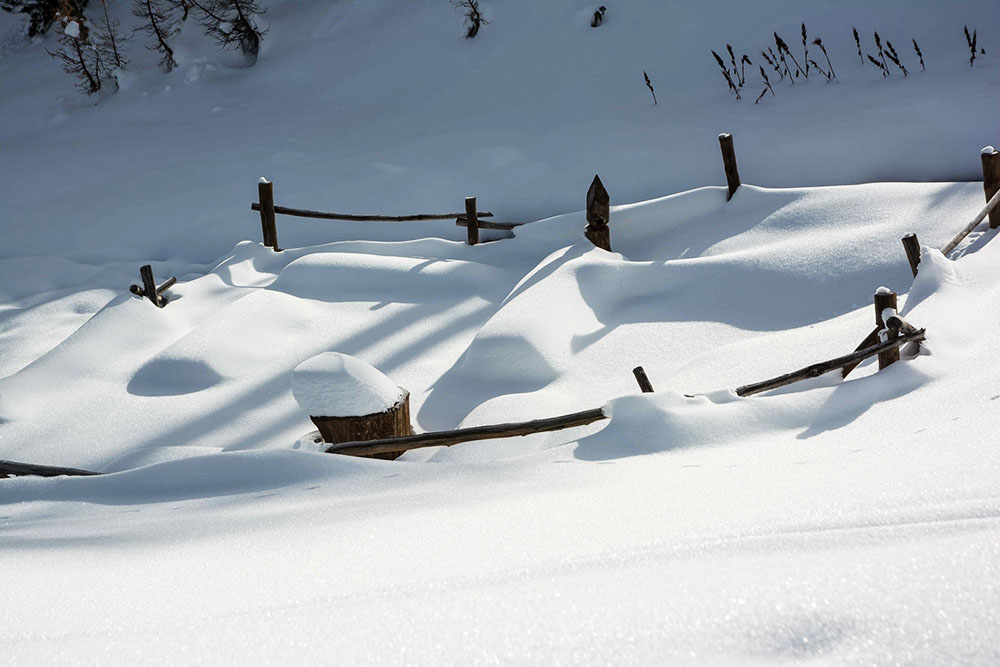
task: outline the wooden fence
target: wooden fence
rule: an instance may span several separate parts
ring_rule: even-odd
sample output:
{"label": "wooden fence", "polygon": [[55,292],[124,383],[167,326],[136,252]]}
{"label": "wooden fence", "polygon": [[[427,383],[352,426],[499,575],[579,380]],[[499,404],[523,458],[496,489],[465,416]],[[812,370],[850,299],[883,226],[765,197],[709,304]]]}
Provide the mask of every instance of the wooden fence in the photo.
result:
{"label": "wooden fence", "polygon": [[[927,330],[913,326],[897,315],[897,294],[881,287],[874,295],[875,327],[853,352],[766,380],[738,387],[735,392],[743,398],[841,369],[843,379],[865,359],[878,355],[880,371],[900,359],[899,347],[906,343],[919,343],[925,339]],[[519,436],[581,426],[608,418],[601,408],[571,414],[525,422],[492,425],[359,442],[334,443],[324,451],[355,456],[370,456],[425,447],[446,446],[478,440]],[[488,212],[478,212],[475,197],[465,199],[465,213],[423,214],[407,216],[388,216],[329,213],[277,206],[273,202],[273,184],[262,179],[258,186],[259,201],[252,204],[251,209],[260,212],[265,245],[279,251],[274,215],[280,214],[321,219],[357,221],[402,221],[456,219],[456,224],[467,226],[469,245],[478,243],[478,229],[510,229],[521,223],[493,223],[479,219],[493,216]],[[1000,228],[1000,152],[988,147],[981,152],[986,205],[941,251],[947,256],[988,216],[990,229]],[[596,175],[587,194],[587,227],[584,234],[597,246],[610,250],[608,224],[610,217],[609,195]],[[0,477],[31,475],[48,476],[101,474],[91,471],[0,460]],[[728,186],[728,199],[741,187],[731,134],[721,134],[719,138]],[[132,285],[132,293],[148,298],[160,308],[165,302],[160,294],[176,282],[175,277],[156,287],[151,268],[147,264],[140,269],[143,287]],[[915,234],[908,234],[901,239],[912,273],[916,277],[920,260],[920,246]],[[653,388],[641,365],[632,370],[642,392],[652,392]]]}

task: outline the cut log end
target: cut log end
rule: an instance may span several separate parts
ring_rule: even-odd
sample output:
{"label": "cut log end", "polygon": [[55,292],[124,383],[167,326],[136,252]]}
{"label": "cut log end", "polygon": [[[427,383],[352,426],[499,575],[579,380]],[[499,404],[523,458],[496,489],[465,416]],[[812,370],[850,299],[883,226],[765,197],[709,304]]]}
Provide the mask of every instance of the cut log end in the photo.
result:
{"label": "cut log end", "polygon": [[[404,392],[403,396],[391,407],[383,412],[351,417],[309,416],[319,431],[325,443],[334,444],[385,439],[413,435],[410,419],[409,392]],[[367,454],[353,454],[346,452],[346,454],[386,460],[396,460],[405,450],[392,451]]]}

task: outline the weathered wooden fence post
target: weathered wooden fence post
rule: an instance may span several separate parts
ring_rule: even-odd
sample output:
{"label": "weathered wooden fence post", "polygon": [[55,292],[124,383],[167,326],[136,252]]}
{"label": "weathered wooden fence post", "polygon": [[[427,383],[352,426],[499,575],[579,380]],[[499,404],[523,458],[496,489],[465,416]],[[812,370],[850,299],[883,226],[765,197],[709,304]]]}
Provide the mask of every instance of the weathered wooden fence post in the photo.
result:
{"label": "weathered wooden fence post", "polygon": [[741,184],[734,148],[733,138],[730,133],[723,133],[718,136],[721,148],[728,188],[727,202],[731,199]]}
{"label": "weathered wooden fence post", "polygon": [[471,247],[479,243],[479,220],[477,208],[477,201],[476,197],[465,197],[465,204],[467,227],[467,242]]}
{"label": "weathered wooden fence post", "polygon": [[[888,331],[887,341],[898,337],[899,329],[887,327],[884,316],[884,310],[890,309],[894,315],[897,309],[897,294],[884,287],[880,287],[874,295],[874,302],[876,325]],[[880,371],[900,359],[898,346],[878,354]]]}
{"label": "weathered wooden fence post", "polygon": [[642,392],[643,393],[653,393],[654,390],[642,366],[638,366],[632,370]]}
{"label": "weathered wooden fence post", "polygon": [[[1000,152],[990,146],[982,148],[981,157],[985,195],[987,202],[993,197],[1000,188]],[[989,213],[989,227],[994,229],[1000,227],[1000,207],[995,206]]]}
{"label": "weathered wooden fence post", "polygon": [[598,175],[595,175],[587,194],[586,217],[588,224],[584,235],[596,246],[610,252],[611,250],[609,225],[610,215],[610,200],[609,195]]}
{"label": "weathered wooden fence post", "polygon": [[140,267],[140,274],[143,285],[143,295],[149,299],[152,303],[158,307],[162,307],[162,301],[157,291],[153,273],[151,266],[147,264]]}
{"label": "weathered wooden fence post", "polygon": [[913,275],[916,278],[918,271],[918,266],[920,262],[920,245],[917,237],[915,233],[905,235],[901,240]]}
{"label": "weathered wooden fence post", "polygon": [[262,227],[263,245],[270,247],[275,251],[279,251],[276,228],[273,189],[273,184],[262,177],[258,183],[258,189],[260,212]]}

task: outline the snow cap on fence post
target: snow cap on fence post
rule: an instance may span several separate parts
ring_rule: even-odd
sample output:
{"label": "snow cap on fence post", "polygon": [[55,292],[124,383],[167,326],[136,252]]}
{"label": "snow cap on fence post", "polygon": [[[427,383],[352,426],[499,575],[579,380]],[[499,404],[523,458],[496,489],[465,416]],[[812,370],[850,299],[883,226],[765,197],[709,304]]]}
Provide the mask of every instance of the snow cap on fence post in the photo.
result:
{"label": "snow cap on fence post", "polygon": [[[311,419],[319,430],[324,442],[332,444],[412,435],[409,407],[409,393],[378,370],[360,359],[336,352],[325,352],[300,363],[293,372],[292,393],[301,408],[309,413]],[[396,459],[402,452],[373,455],[373,458]]]}

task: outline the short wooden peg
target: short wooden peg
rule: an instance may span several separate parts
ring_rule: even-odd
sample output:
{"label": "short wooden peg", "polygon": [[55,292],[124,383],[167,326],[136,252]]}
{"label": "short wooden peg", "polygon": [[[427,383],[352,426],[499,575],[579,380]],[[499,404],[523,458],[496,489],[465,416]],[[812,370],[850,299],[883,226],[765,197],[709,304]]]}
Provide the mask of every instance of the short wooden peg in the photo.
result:
{"label": "short wooden peg", "polygon": [[916,277],[918,272],[918,266],[920,262],[920,245],[916,234],[912,233],[905,236],[901,239],[913,276]]}
{"label": "short wooden peg", "polygon": [[728,133],[719,134],[719,140],[721,148],[728,188],[727,202],[731,199],[741,184],[734,147],[733,136]]}
{"label": "short wooden peg", "polygon": [[140,267],[140,274],[143,285],[143,295],[158,307],[162,307],[162,301],[157,292],[153,272],[151,266],[147,264]]}
{"label": "short wooden peg", "polygon": [[643,393],[653,393],[654,390],[642,366],[638,366],[632,370],[642,392]]}
{"label": "short wooden peg", "polygon": [[273,190],[273,184],[262,177],[258,183],[259,206],[262,228],[263,244],[271,248],[276,251],[279,251],[277,238],[275,214]]}
{"label": "short wooden peg", "polygon": [[[998,151],[991,146],[987,146],[981,150],[981,157],[985,195],[987,202],[1000,190],[1000,151]],[[989,227],[993,229],[1000,227],[1000,206],[994,206],[989,215]]]}
{"label": "short wooden peg", "polygon": [[471,247],[479,243],[479,219],[477,209],[477,202],[476,197],[466,197],[465,204],[467,227],[467,242]]}
{"label": "short wooden peg", "polygon": [[[887,340],[895,339],[899,333],[898,328],[887,326],[883,315],[888,308],[894,315],[897,309],[897,294],[881,286],[874,295],[874,302],[876,325],[889,331]],[[898,346],[878,354],[880,371],[900,359]]]}

